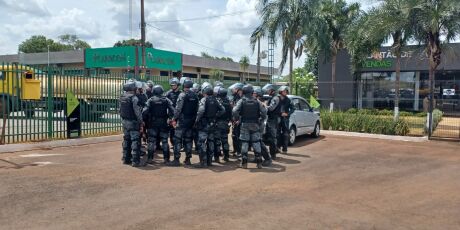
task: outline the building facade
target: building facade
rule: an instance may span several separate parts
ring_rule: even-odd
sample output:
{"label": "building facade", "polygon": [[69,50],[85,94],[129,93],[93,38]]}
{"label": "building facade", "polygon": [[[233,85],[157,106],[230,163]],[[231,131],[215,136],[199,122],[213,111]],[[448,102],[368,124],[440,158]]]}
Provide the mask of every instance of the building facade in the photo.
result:
{"label": "building facade", "polygon": [[[335,93],[335,107],[340,109],[359,108],[393,109],[394,105],[396,73],[395,72],[396,58],[391,52],[391,47],[382,47],[380,52],[369,56],[360,68],[353,75],[351,65],[350,56],[345,49],[338,54],[337,60]],[[422,111],[427,109],[427,99],[429,92],[429,61],[423,47],[411,46],[402,53],[399,94],[400,92],[400,100],[399,109],[406,111]],[[436,103],[436,107],[446,112],[460,113],[460,43],[446,45],[442,55],[442,63],[437,69],[435,77],[434,96]],[[328,106],[331,99],[332,71],[331,63],[320,56],[319,69],[319,98],[324,106]]]}
{"label": "building facade", "polygon": [[[209,79],[213,69],[217,69],[223,71],[225,80],[229,81],[252,82],[256,81],[257,77],[257,65],[251,65],[245,70],[241,69],[240,64],[236,62],[220,60],[160,50],[156,49],[152,49],[154,54],[146,57],[147,67],[142,69],[147,75],[158,76],[174,76],[180,70],[183,76],[198,79]],[[112,61],[118,58],[124,62],[113,65],[88,65],[88,60],[94,59],[93,56],[89,57],[86,51],[78,50],[75,51],[68,51],[44,53],[38,53],[6,55],[0,55],[0,63],[19,63],[27,65],[32,65],[44,67],[48,65],[59,68],[70,73],[72,71],[79,71],[83,72],[86,69],[95,69],[100,73],[133,76],[137,60],[132,57],[111,56]],[[260,82],[265,83],[270,82],[271,78],[268,67],[260,66]],[[173,56],[175,61],[181,63],[172,63],[157,58],[158,51],[163,56]],[[153,63],[149,68],[148,64],[149,60]],[[136,56],[140,54],[137,52],[131,56]],[[99,61],[105,61],[103,56]],[[138,67],[142,64],[137,63]],[[274,73],[278,72],[275,68]]]}

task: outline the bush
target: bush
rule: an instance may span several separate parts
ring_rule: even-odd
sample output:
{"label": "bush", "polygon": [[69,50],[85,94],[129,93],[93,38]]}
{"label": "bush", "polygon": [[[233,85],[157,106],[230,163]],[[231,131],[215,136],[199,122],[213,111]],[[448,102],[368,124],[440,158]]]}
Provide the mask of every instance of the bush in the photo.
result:
{"label": "bush", "polygon": [[332,112],[326,111],[321,111],[321,118],[322,126],[327,130],[335,130],[353,132],[359,132],[390,135],[407,135],[409,132],[409,125],[406,121],[400,120],[394,123],[392,116],[386,116],[392,111],[388,110],[381,112],[374,110],[359,110],[351,109],[345,112],[339,111]]}

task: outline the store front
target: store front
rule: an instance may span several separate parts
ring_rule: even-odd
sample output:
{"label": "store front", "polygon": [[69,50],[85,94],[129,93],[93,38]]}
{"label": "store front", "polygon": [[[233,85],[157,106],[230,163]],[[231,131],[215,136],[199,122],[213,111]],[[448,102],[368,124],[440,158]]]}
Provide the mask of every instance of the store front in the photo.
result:
{"label": "store front", "polygon": [[[396,74],[394,69],[396,60],[389,47],[382,47],[381,52],[369,56],[358,73],[352,76],[350,58],[346,51],[342,51],[337,58],[336,95],[335,104],[339,109],[358,108],[393,109],[394,107]],[[400,86],[399,85],[400,100],[399,107],[401,111],[426,111],[429,103],[428,102],[429,87],[428,60],[422,48],[414,46],[403,52],[401,63]],[[442,63],[438,68],[435,77],[434,95],[436,108],[440,109],[446,114],[460,114],[460,44],[450,44],[445,50],[442,55]],[[330,88],[331,84],[331,64],[327,62],[320,63],[319,70],[319,98],[322,102],[322,104],[327,106],[330,99],[331,92]]]}

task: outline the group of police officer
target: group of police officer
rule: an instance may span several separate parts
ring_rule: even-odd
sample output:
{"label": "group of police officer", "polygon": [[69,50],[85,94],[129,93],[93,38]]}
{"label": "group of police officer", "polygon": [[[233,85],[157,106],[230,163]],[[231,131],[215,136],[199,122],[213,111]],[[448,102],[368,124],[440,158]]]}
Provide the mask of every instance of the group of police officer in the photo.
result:
{"label": "group of police officer", "polygon": [[[207,82],[201,85],[194,83],[188,78],[173,78],[169,81],[171,89],[165,93],[163,87],[148,80],[145,89],[142,82],[130,80],[123,85],[123,93],[119,100],[123,129],[123,155],[122,160],[124,164],[130,164],[134,167],[144,166],[141,161],[142,134],[146,133],[147,151],[145,164],[152,164],[156,149],[162,147],[164,164],[171,166],[180,166],[181,151],[185,151],[185,165],[191,165],[192,152],[194,142],[196,151],[199,155],[199,164],[194,166],[201,168],[212,166],[212,162],[220,163],[220,156],[226,163],[230,158],[230,152],[228,137],[232,126],[233,155],[240,160],[240,167],[247,168],[249,147],[253,149],[255,158],[253,162],[260,168],[270,166],[279,151],[278,145],[282,148],[281,152],[286,153],[289,139],[289,118],[295,109],[288,96],[289,90],[288,86],[282,86],[276,91],[272,84],[268,84],[261,88],[255,88],[249,84],[235,83],[227,90],[220,81],[214,86]],[[168,139],[172,141],[174,158],[170,161],[170,149]],[[268,142],[269,148],[264,144]]]}

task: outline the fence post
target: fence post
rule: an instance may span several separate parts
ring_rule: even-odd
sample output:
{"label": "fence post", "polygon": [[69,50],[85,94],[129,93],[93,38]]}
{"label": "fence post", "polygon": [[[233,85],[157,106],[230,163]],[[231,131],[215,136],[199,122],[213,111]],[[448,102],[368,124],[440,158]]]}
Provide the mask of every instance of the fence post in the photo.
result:
{"label": "fence post", "polygon": [[54,93],[53,92],[53,81],[51,72],[51,68],[52,67],[48,66],[47,71],[47,104],[48,112],[47,110],[48,130],[48,138],[52,138],[54,130],[53,131],[54,126],[53,121],[53,113],[54,109],[53,98]]}

